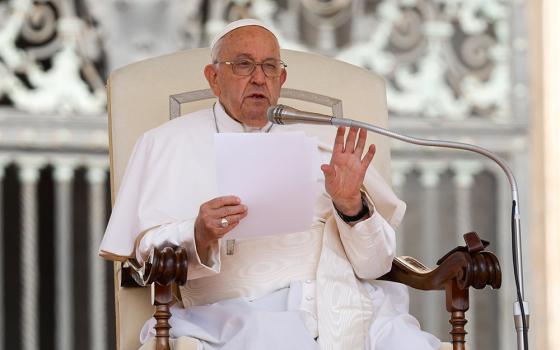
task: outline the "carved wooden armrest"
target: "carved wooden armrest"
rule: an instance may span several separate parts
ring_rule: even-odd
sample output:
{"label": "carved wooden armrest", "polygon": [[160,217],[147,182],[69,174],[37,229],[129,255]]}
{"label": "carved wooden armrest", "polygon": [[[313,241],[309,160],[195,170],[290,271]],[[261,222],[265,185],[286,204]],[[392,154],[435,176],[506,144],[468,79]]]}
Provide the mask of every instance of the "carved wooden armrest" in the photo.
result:
{"label": "carved wooden armrest", "polygon": [[146,286],[155,283],[162,285],[168,285],[174,282],[180,285],[184,285],[187,280],[187,253],[185,248],[180,246],[165,246],[152,249],[147,260],[144,264],[139,263],[136,259],[128,259],[127,262],[132,268],[134,273],[131,274],[136,283],[142,286]]}
{"label": "carved wooden armrest", "polygon": [[484,250],[489,243],[481,240],[475,232],[471,232],[464,235],[466,245],[455,248],[439,260],[436,268],[430,269],[413,258],[406,256],[395,258],[390,272],[379,279],[402,283],[416,289],[425,290],[445,290],[446,296],[446,310],[451,313],[450,322],[452,326],[452,341],[454,350],[463,350],[466,332],[464,326],[467,322],[465,314],[469,307],[469,288],[483,289],[488,285],[495,289],[501,287],[501,272],[498,259],[493,253]]}
{"label": "carved wooden armrest", "polygon": [[172,246],[164,246],[166,247],[153,248],[147,260],[144,264],[140,264],[134,259],[127,260],[128,265],[132,268],[130,274],[136,283],[142,286],[146,286],[151,285],[152,291],[152,303],[155,307],[154,317],[157,323],[154,327],[156,331],[156,350],[170,350],[169,339],[169,321],[171,314],[169,309],[173,301],[173,283],[180,286],[186,283],[188,270],[186,249],[182,247]]}

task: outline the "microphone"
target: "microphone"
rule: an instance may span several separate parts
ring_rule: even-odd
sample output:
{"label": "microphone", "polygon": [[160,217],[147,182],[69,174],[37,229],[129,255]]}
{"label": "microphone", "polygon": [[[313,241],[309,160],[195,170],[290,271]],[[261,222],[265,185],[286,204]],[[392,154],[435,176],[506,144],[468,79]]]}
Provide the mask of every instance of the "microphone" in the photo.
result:
{"label": "microphone", "polygon": [[[302,111],[289,106],[281,105],[276,105],[268,108],[267,113],[268,120],[275,124],[285,125],[298,123],[313,124],[326,124],[333,125],[332,122],[333,117],[326,115],[317,113]],[[333,119],[339,119],[338,117]]]}
{"label": "microphone", "polygon": [[276,105],[268,108],[267,113],[268,120],[275,124],[285,125],[297,123],[312,124],[324,124],[338,126],[362,128],[372,132],[396,139],[408,143],[425,146],[465,150],[483,155],[498,164],[508,178],[512,195],[512,242],[514,275],[516,284],[517,300],[514,304],[514,322],[516,326],[518,349],[528,350],[528,342],[527,338],[529,314],[529,304],[524,299],[524,293],[520,223],[520,217],[518,191],[517,183],[512,172],[505,162],[492,152],[484,148],[478,146],[460,142],[422,139],[400,134],[368,123],[316,113],[303,111],[284,105]]}

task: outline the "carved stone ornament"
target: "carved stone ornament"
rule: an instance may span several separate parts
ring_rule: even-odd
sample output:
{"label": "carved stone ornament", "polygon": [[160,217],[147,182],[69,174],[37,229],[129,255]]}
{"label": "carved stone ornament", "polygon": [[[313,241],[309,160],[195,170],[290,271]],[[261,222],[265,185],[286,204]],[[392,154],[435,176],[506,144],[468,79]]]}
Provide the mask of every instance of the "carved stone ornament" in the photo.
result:
{"label": "carved stone ornament", "polygon": [[388,106],[394,115],[456,120],[471,118],[481,118],[497,122],[511,121],[510,101],[511,72],[509,33],[510,2],[503,0],[473,1],[441,0],[397,0],[325,1],[307,0],[298,5],[293,2],[281,7],[271,0],[245,1],[252,15],[279,29],[281,44],[289,48],[302,46],[375,71],[387,79]]}
{"label": "carved stone ornament", "polygon": [[99,41],[95,28],[84,19],[79,17],[73,2],[63,1],[48,1],[12,0],[0,4],[0,100],[4,104],[12,105],[19,110],[33,114],[55,114],[59,115],[80,114],[102,114],[105,108],[105,94],[104,85],[95,64],[102,59]]}

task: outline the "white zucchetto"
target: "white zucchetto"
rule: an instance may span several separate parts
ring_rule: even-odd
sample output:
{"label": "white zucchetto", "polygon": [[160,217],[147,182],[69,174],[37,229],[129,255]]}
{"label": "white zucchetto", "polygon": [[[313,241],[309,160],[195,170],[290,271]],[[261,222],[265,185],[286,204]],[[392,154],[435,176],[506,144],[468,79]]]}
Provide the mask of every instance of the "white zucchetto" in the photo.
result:
{"label": "white zucchetto", "polygon": [[220,39],[232,31],[242,27],[251,26],[259,26],[269,31],[276,37],[276,36],[271,28],[262,22],[258,20],[254,19],[242,19],[230,23],[219,32],[215,36],[211,42],[210,47],[211,52],[213,52],[215,46]]}

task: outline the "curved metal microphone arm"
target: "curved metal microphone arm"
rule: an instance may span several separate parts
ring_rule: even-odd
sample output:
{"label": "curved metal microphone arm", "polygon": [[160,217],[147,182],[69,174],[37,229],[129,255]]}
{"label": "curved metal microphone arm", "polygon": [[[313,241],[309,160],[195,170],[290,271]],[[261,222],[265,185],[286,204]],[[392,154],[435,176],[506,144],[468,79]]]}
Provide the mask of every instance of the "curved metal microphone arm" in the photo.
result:
{"label": "curved metal microphone arm", "polygon": [[[507,177],[511,188],[513,205],[512,210],[512,238],[514,265],[514,274],[519,287],[517,293],[517,300],[514,304],[514,321],[516,326],[518,350],[528,350],[524,343],[523,335],[528,329],[529,304],[524,301],[524,288],[522,260],[520,215],[517,183],[511,170],[502,159],[492,152],[484,148],[466,143],[423,139],[407,136],[376,126],[367,123],[345,118],[340,118],[316,113],[301,111],[291,107],[282,105],[277,105],[269,108],[267,114],[269,120],[274,123],[279,124],[305,123],[312,124],[328,124],[336,126],[353,127],[362,128],[372,132],[408,143],[419,145],[464,150],[480,154],[490,159],[499,165]],[[524,313],[525,318],[521,317]]]}
{"label": "curved metal microphone arm", "polygon": [[449,141],[440,141],[417,138],[404,135],[366,123],[349,119],[331,118],[331,124],[335,125],[364,128],[370,131],[409,143],[420,145],[446,148],[459,149],[475,152],[485,156],[496,162],[502,169],[505,173],[510,184],[514,200],[518,202],[518,192],[517,183],[512,172],[506,164],[498,156],[486,149],[478,146],[465,143]]}
{"label": "curved metal microphone arm", "polygon": [[[513,230],[514,265],[515,271],[519,286],[519,290],[517,300],[514,304],[514,321],[517,333],[517,342],[519,350],[528,350],[524,343],[523,333],[528,330],[529,304],[525,301],[524,294],[523,267],[522,261],[521,234],[519,203],[517,182],[512,172],[505,162],[494,153],[484,148],[477,146],[460,142],[446,141],[440,141],[417,138],[399,134],[395,132],[366,123],[349,119],[330,117],[330,124],[336,126],[356,127],[365,129],[369,131],[405,142],[418,145],[457,149],[474,152],[482,155],[492,160],[497,163],[506,175],[510,184],[512,195],[513,204],[512,208],[513,212],[512,230]],[[525,325],[523,321],[523,313],[525,316]]]}
{"label": "curved metal microphone arm", "polygon": [[368,130],[372,132],[399,140],[417,145],[459,149],[474,152],[482,155],[492,160],[501,167],[508,179],[511,189],[511,194],[513,202],[513,219],[512,223],[513,237],[513,248],[514,267],[519,286],[517,300],[514,304],[513,310],[513,315],[515,326],[517,333],[517,348],[520,350],[528,350],[528,346],[525,342],[524,335],[528,330],[529,314],[529,303],[525,301],[525,293],[523,283],[523,264],[521,246],[521,216],[519,212],[519,197],[517,187],[517,182],[512,172],[505,162],[495,154],[484,148],[466,143],[450,141],[439,141],[423,139],[399,134],[395,132],[373,125],[355,120],[330,117],[330,124],[337,126],[341,126],[356,127]]}

